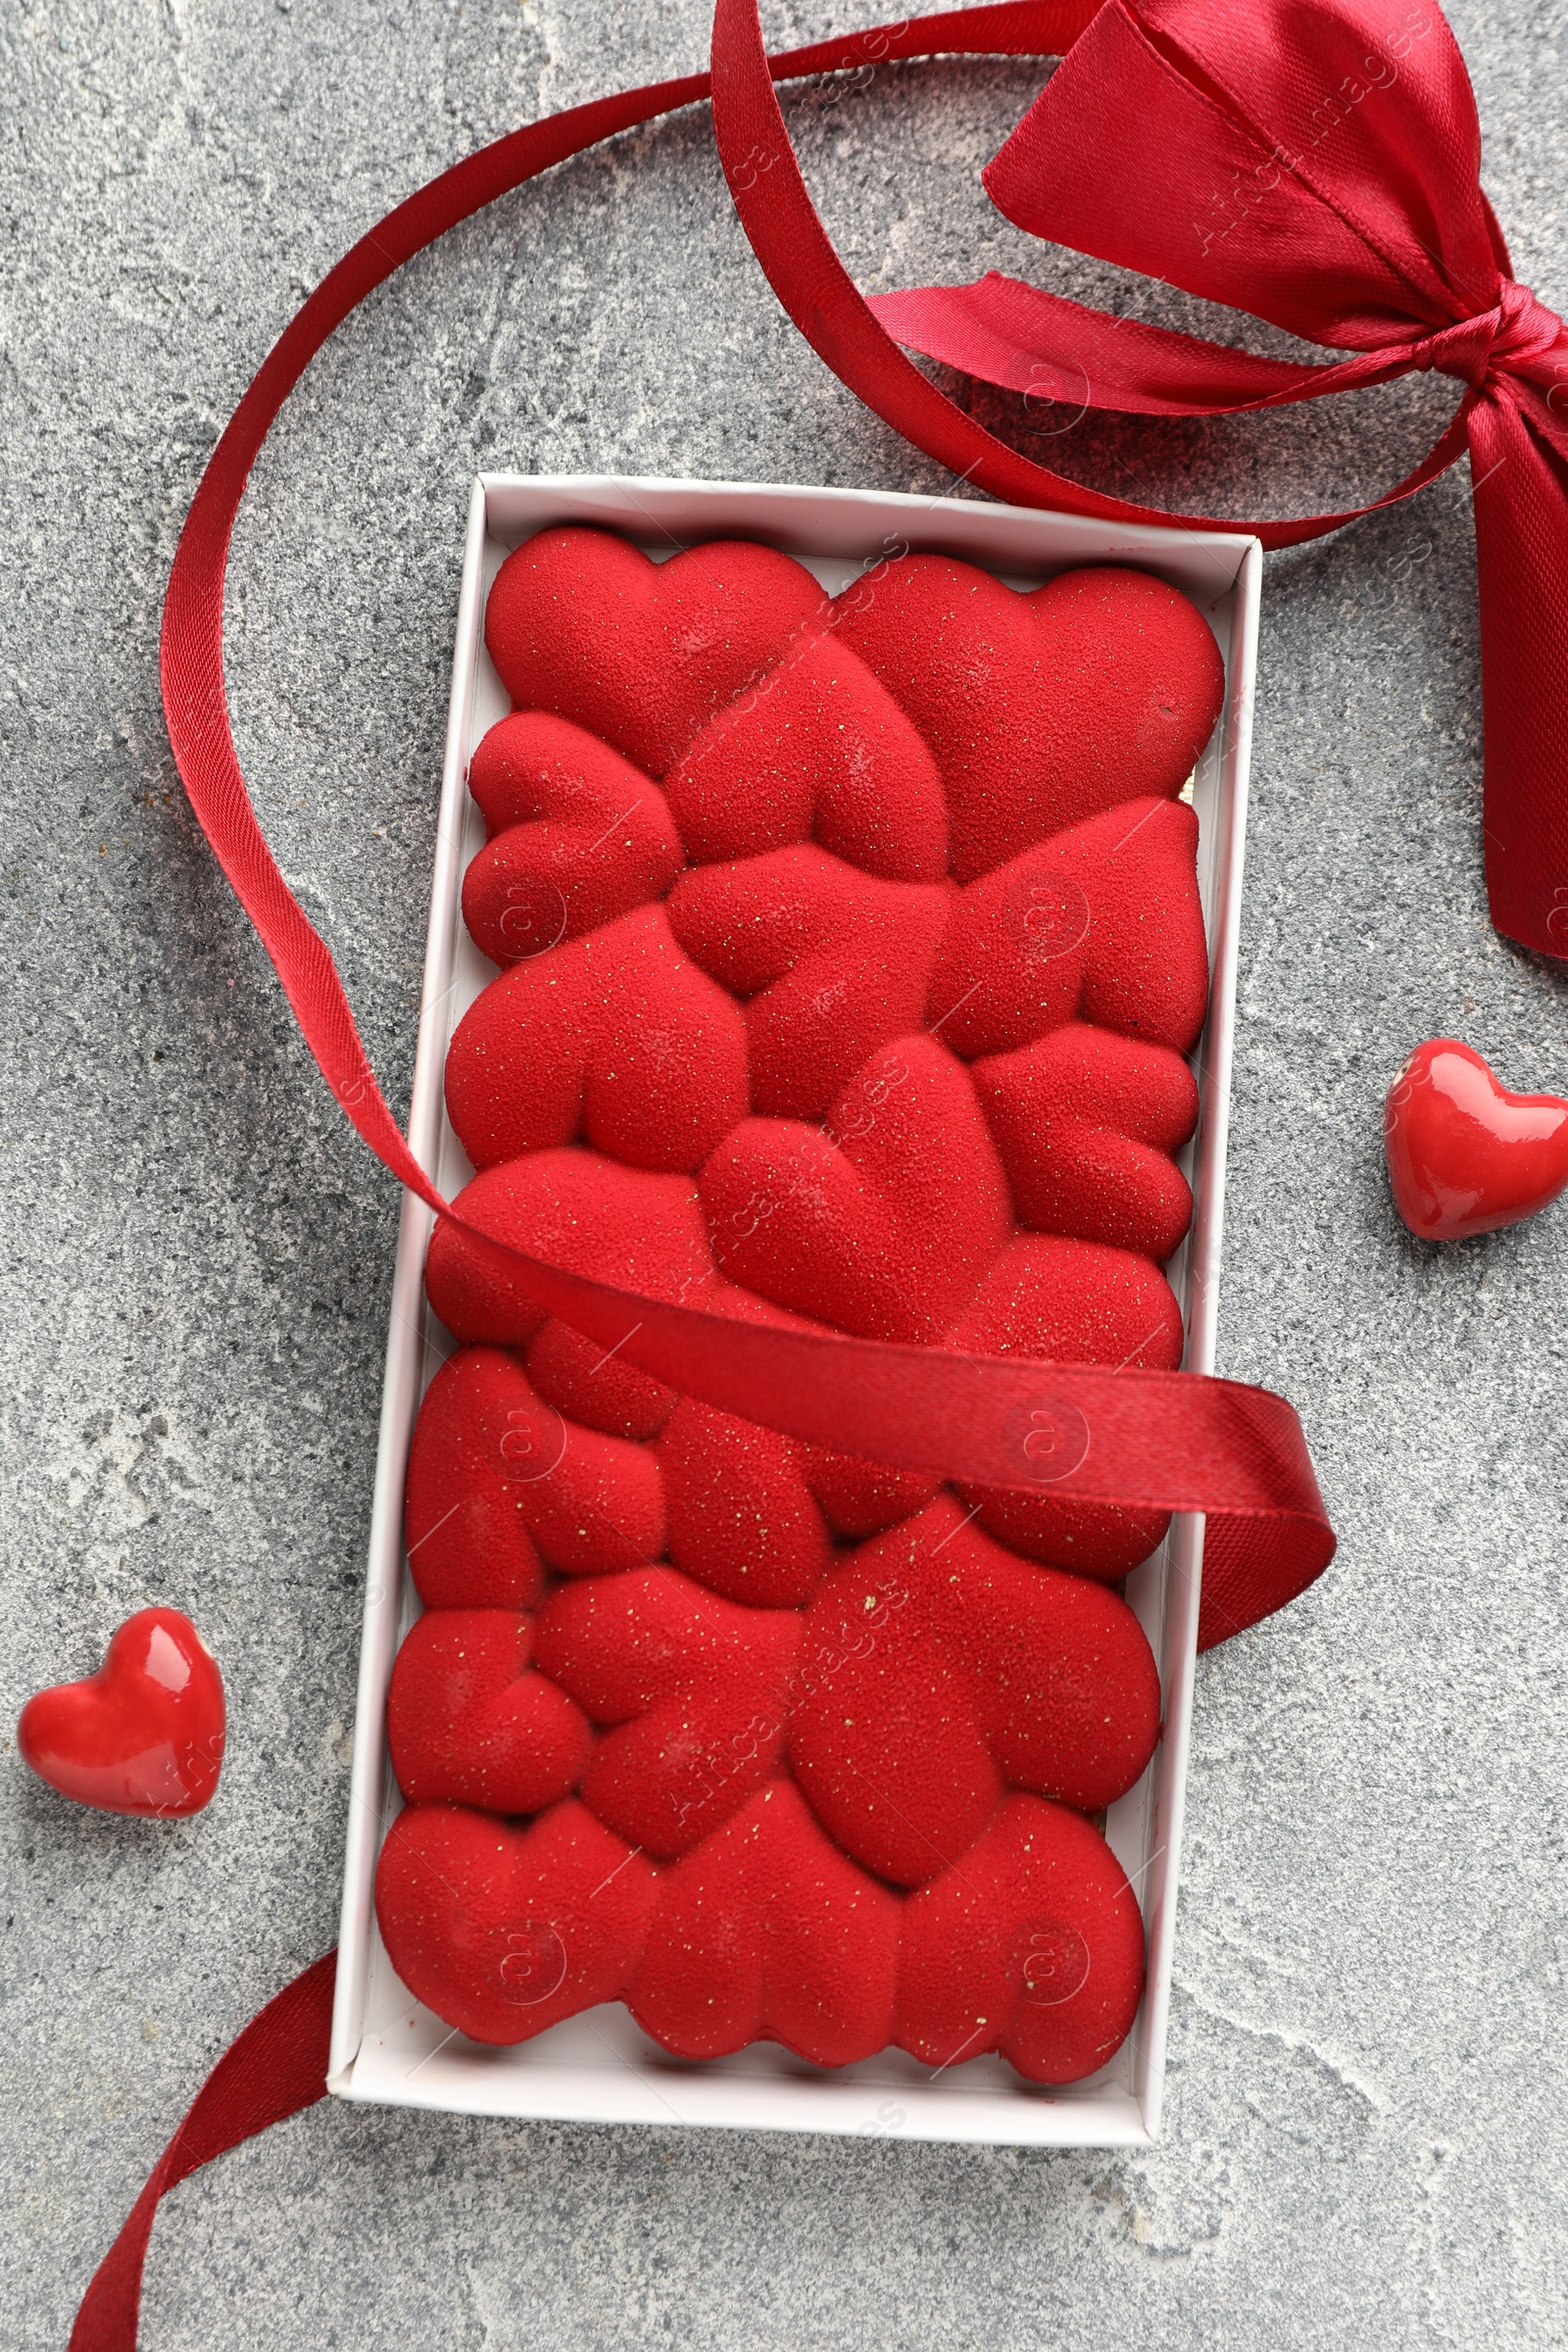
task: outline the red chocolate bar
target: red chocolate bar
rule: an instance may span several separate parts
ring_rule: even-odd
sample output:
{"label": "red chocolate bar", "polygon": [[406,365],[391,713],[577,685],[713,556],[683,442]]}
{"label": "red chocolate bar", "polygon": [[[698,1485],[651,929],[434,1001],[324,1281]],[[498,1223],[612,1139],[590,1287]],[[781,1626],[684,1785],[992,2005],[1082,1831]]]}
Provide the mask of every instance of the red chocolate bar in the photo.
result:
{"label": "red chocolate bar", "polygon": [[[1177,590],[1136,570],[1084,568],[1023,595],[956,560],[902,555],[830,601],[803,565],[757,544],[716,542],[659,564],[606,532],[547,529],[508,560],[490,594],[485,640],[514,707],[475,751],[469,780],[490,837],[465,879],[465,919],[501,971],[459,1025],[446,1064],[449,1116],[478,1172],[460,1205],[480,1228],[579,1271],[712,1313],[994,1354],[1169,1369],[1181,1361],[1182,1316],[1161,1268],[1186,1234],[1192,1199],[1173,1156],[1193,1134],[1208,966],[1195,872],[1196,818],[1178,796],[1220,711],[1224,671],[1209,628]],[[1061,2084],[1103,2066],[1131,2028],[1143,1987],[1143,1925],[1124,1874],[1091,1819],[1139,1780],[1159,1736],[1159,1683],[1144,1632],[1114,1588],[1163,1538],[1164,1516],[937,1482],[832,1454],[686,1399],[551,1317],[454,1226],[438,1226],[426,1261],[430,1305],[461,1345],[427,1391],[412,1443],[405,1529],[424,1612],[396,1660],[387,1724],[405,1799],[377,1871],[377,1916],[393,1964],[416,1996],[476,2040],[514,2043],[590,2005],[618,1998],[665,2048],[698,2059],[767,2037],[829,2067],[898,2044],[938,2068],[995,2049],[1030,2080]]]}

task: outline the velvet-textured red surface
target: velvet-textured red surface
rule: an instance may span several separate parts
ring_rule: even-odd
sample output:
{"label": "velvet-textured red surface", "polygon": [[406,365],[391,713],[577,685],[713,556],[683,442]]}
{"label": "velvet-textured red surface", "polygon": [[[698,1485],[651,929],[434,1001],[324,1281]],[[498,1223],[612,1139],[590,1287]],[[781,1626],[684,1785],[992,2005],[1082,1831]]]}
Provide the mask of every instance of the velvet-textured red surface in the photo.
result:
{"label": "velvet-textured red surface", "polygon": [[[473,1223],[572,1268],[710,1312],[991,1353],[1156,1368],[1180,1362],[1182,1316],[1162,1270],[1192,1215],[1176,1154],[1192,1134],[1208,971],[1184,783],[1218,715],[1224,675],[1211,632],[1180,593],[1139,571],[1079,569],[1026,595],[949,558],[903,555],[830,600],[802,564],[761,546],[717,542],[659,564],[605,532],[546,530],[508,559],[490,594],[485,640],[514,708],[474,753],[469,781],[490,836],[465,877],[465,919],[500,971],[457,1028],[446,1066],[449,1114],[478,1172],[461,1201]],[[1138,1780],[1159,1737],[1159,1683],[1144,1632],[1114,1587],[1162,1538],[1162,1516],[1053,1499],[1045,1457],[1039,1493],[966,1491],[830,1454],[681,1397],[540,1312],[455,1226],[440,1225],[426,1260],[430,1303],[460,1345],[422,1403],[409,1464],[406,1542],[424,1611],[397,1658],[388,1714],[393,1760],[407,1802],[382,1851],[377,1911],[393,1964],[416,1995],[476,2039],[513,2043],[592,2003],[618,1998],[666,2048],[700,2058],[765,2036],[831,2067],[896,2043],[937,2066],[995,2049],[1031,2080],[1063,2083],[1103,2065],[1130,2028],[1143,1987],[1143,1925],[1125,1876],[1091,1819]]]}

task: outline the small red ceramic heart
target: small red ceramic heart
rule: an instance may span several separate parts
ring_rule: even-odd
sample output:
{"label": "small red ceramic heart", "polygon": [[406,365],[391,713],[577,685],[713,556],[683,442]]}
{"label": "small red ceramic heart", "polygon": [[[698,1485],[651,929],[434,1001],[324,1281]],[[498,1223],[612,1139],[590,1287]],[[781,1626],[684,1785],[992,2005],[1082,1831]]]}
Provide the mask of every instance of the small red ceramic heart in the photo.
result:
{"label": "small red ceramic heart", "polygon": [[1542,1209],[1568,1185],[1568,1102],[1552,1095],[1514,1095],[1500,1086],[1487,1062],[1467,1045],[1453,1039],[1434,1039],[1414,1049],[1388,1092],[1385,1112],[1386,1154],[1396,1203],[1406,1225],[1422,1239],[1454,1240],[1513,1225]]}
{"label": "small red ceramic heart", "polygon": [[81,1803],[114,1812],[152,1817],[191,1815],[209,1803],[218,1784],[224,1746],[225,1711],[221,1673],[189,1619],[172,1608],[148,1608],[127,1619],[113,1636],[102,1668],[88,1679],[45,1689],[27,1701],[18,1724],[18,1743],[25,1763],[57,1791]]}

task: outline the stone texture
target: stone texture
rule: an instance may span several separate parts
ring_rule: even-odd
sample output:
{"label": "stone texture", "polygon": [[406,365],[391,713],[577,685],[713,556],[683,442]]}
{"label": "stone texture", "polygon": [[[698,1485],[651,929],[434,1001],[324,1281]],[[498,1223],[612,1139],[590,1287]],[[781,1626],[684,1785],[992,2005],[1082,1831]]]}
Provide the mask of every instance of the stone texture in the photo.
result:
{"label": "stone texture", "polygon": [[[543,2127],[321,2107],[189,2182],[164,2208],[149,2266],[144,2343],[161,2351],[293,2345],[1060,2347],[1548,2346],[1564,2339],[1565,2136],[1563,1217],[1440,1251],[1396,1227],[1380,1166],[1380,1094],[1409,1043],[1453,1029],[1520,1087],[1568,1083],[1564,979],[1489,932],[1480,881],[1478,659],[1467,485],[1455,474],[1411,506],[1269,564],[1235,1108],[1222,1366],[1298,1400],[1343,1542],[1337,1565],[1288,1616],[1217,1652],[1200,1671],[1165,2143],[1138,2159]],[[224,1661],[234,1733],[219,1800],[195,1823],[151,1827],[75,1813],[2,1759],[8,2227],[0,2240],[0,2347],[58,2347],[86,2278],[207,2065],[262,2001],[335,1934],[362,1578],[396,1200],[317,1079],[263,958],[179,801],[156,695],[159,600],[181,514],[221,421],[294,303],[364,227],[429,173],[521,119],[703,59],[706,8],[231,0],[8,1],[0,29],[14,135],[0,161],[12,267],[3,304],[0,734],[4,755],[5,1577],[0,1709],[93,1662],[116,1622],[152,1598],[190,1608]],[[256,472],[231,569],[229,677],[242,754],[283,866],[335,947],[394,1103],[408,1088],[463,513],[475,466],[629,468],[942,490],[942,474],[860,411],[785,323],[731,217],[700,112],[633,137],[495,207],[377,295],[312,369]],[[828,218],[861,282],[895,285],[999,266],[1223,335],[1238,323],[1014,235],[988,211],[975,173],[1039,83],[1035,67],[914,68],[799,94],[791,117]],[[1175,504],[1307,510],[1396,478],[1451,396],[1429,378],[1341,408],[1217,427],[1056,433],[1059,463]],[[1564,7],[1455,4],[1487,128],[1486,177],[1526,280],[1563,307]],[[771,8],[769,36],[805,38],[867,13]]]}

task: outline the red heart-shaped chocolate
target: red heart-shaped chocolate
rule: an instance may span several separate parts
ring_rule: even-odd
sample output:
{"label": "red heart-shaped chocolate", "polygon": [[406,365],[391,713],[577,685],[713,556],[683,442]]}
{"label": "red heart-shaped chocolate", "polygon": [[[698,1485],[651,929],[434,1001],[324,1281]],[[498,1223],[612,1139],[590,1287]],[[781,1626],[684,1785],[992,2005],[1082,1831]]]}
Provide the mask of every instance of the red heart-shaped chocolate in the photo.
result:
{"label": "red heart-shaped chocolate", "polygon": [[1081,823],[1143,792],[1174,799],[1211,731],[1223,692],[1223,668],[1212,636],[1193,629],[1194,609],[1163,583],[1140,572],[1099,565],[1066,573],[1023,595],[966,564],[934,555],[911,555],[883,567],[842,597],[839,635],[918,730],[936,762],[948,803],[951,871],[963,884],[998,867],[1045,836]]}
{"label": "red heart-shaped chocolate", "polygon": [[967,1522],[955,1499],[943,1497],[930,1510],[847,1556],[803,1614],[788,1755],[795,1778],[830,1837],[864,1868],[899,1886],[917,1886],[966,1851],[986,1829],[1010,1784],[1093,1812],[1106,1806],[1137,1781],[1154,1748],[1159,1727],[1159,1680],[1146,1637],[1126,1602],[1089,1580],[1017,1560]]}
{"label": "red heart-shaped chocolate", "polygon": [[101,1669],[85,1679],[45,1689],[26,1702],[18,1725],[18,1744],[24,1760],[51,1788],[77,1802],[114,1812],[149,1817],[193,1815],[208,1804],[218,1786],[225,1740],[225,1706],[220,1671],[191,1621],[177,1610],[156,1607],[134,1613],[113,1636]]}
{"label": "red heart-shaped chocolate", "polygon": [[571,723],[535,710],[514,713],[489,731],[470,763],[469,789],[485,818],[489,846],[468,867],[463,887],[464,919],[480,950],[503,967],[546,951],[564,938],[575,938],[667,892],[685,860],[662,792],[610,747]]}
{"label": "red heart-shaped chocolate", "polygon": [[658,565],[626,542],[597,530],[565,526],[537,533],[507,562],[489,594],[485,630],[487,647],[516,710],[547,710],[592,733],[651,776],[662,777],[712,713],[762,681],[792,645],[804,647],[828,624],[828,600],[807,569],[772,549],[740,540],[698,545]]}
{"label": "red heart-shaped chocolate", "polygon": [[1426,1041],[1409,1055],[1388,1093],[1385,1111],[1386,1154],[1396,1203],[1408,1228],[1425,1240],[1455,1240],[1513,1225],[1541,1210],[1568,1185],[1568,1102],[1552,1095],[1515,1095],[1502,1088],[1484,1058],[1461,1041],[1443,1038]]}

